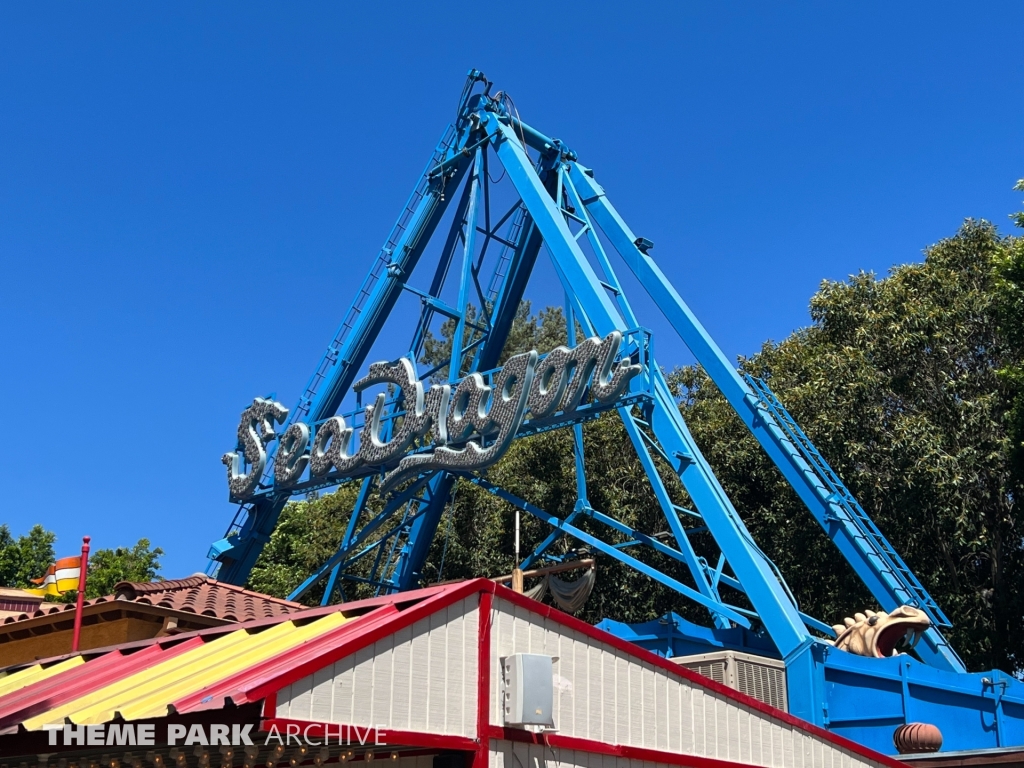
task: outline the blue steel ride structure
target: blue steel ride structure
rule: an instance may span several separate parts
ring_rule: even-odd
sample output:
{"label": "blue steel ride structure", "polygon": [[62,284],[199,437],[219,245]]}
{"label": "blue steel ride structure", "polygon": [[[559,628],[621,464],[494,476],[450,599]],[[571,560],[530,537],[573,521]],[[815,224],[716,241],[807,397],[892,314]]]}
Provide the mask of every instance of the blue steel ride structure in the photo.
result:
{"label": "blue steel ride structure", "polygon": [[[455,124],[447,129],[287,424],[306,423],[314,431],[339,414],[355,429],[366,419],[360,392],[352,390],[370,350],[401,296],[412,293],[421,306],[406,355],[419,360],[433,323],[445,318],[455,325],[448,364],[416,373],[423,383],[446,377],[451,386],[473,373],[490,385],[534,267],[544,250],[565,293],[567,328],[579,324],[588,336],[621,335],[620,358],[640,368],[627,389],[612,400],[586,399],[577,407],[521,421],[516,437],[561,427],[573,428],[578,497],[573,512],[562,519],[488,481],[479,471],[428,470],[374,505],[385,467],[367,467],[359,474],[311,476],[281,488],[273,473],[273,442],[256,491],[241,502],[224,538],[210,546],[211,571],[228,583],[244,584],[289,498],[348,482],[360,483],[357,500],[338,550],[291,595],[295,599],[323,583],[323,603],[344,595],[345,583],[367,583],[381,592],[419,587],[423,565],[457,478],[463,477],[549,525],[552,532],[519,565],[524,568],[577,556],[555,542],[571,536],[592,552],[623,562],[707,609],[709,627],[700,627],[672,614],[654,623],[630,626],[607,621],[601,625],[658,653],[673,656],[729,648],[781,658],[786,664],[790,712],[884,751],[891,751],[893,728],[916,719],[940,725],[948,749],[1024,744],[1024,685],[1004,673],[969,674],[942,633],[951,622],[765,383],[736,371],[651,257],[652,242],[631,232],[592,173],[567,145],[523,123],[510,98],[473,69],[464,87]],[[836,636],[828,624],[802,613],[777,568],[758,547],[694,441],[653,353],[651,333],[641,325],[613,268],[615,259],[629,269],[885,612],[907,604],[923,610],[932,622],[912,655],[873,660],[837,650],[822,639]],[[619,414],[665,517],[665,532],[640,532],[589,504],[581,423],[613,410]],[[629,553],[645,547],[680,562],[689,578],[684,582]],[[384,406],[383,437],[395,430],[408,404],[391,395]],[[430,281],[416,288],[411,279],[429,247],[437,253]],[[676,504],[679,493],[659,475],[658,465],[677,475],[693,507]],[[750,607],[728,601],[733,593],[745,595]],[[714,540],[718,556],[707,556],[707,533]],[[347,399],[356,401],[352,411],[341,411]]]}

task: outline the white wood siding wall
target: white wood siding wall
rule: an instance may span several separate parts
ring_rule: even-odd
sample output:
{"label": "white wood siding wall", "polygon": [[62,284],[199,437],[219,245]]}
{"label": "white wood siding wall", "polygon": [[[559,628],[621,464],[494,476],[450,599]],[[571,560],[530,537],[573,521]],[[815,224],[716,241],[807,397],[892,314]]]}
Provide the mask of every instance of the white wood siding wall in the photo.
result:
{"label": "white wood siding wall", "polygon": [[290,685],[278,693],[277,716],[316,722],[337,723],[472,737],[476,734],[477,669],[478,665],[479,595],[473,595],[368,646],[360,651]]}
{"label": "white wood siding wall", "polygon": [[679,768],[678,766],[647,761],[623,759],[618,757],[572,750],[558,749],[537,745],[498,740],[490,740],[489,768]]}
{"label": "white wood siding wall", "polygon": [[[559,734],[607,743],[689,754],[775,768],[852,768],[874,764],[821,739],[665,671],[614,648],[499,598],[493,601],[491,654],[492,686],[490,721],[502,726],[503,677],[499,659],[516,652],[537,653],[556,656],[554,724]],[[574,763],[566,756],[561,764],[605,768],[601,761],[609,759],[608,768],[616,764],[614,759],[591,755],[585,763]],[[516,764],[509,751],[499,752],[513,760],[490,768],[543,768],[537,765]]]}

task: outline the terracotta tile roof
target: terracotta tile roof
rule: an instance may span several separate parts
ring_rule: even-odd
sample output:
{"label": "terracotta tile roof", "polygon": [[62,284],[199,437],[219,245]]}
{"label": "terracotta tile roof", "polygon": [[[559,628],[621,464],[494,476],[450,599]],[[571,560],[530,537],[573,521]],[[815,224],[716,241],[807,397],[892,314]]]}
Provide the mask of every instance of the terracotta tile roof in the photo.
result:
{"label": "terracotta tile roof", "polygon": [[[188,578],[158,582],[121,582],[115,585],[115,594],[84,601],[84,606],[88,607],[116,601],[125,601],[161,607],[171,610],[195,614],[227,622],[240,622],[286,615],[306,608],[299,603],[258,593],[218,581],[204,575],[195,575]],[[2,626],[34,618],[75,610],[74,604],[42,603],[38,610],[3,619]]]}

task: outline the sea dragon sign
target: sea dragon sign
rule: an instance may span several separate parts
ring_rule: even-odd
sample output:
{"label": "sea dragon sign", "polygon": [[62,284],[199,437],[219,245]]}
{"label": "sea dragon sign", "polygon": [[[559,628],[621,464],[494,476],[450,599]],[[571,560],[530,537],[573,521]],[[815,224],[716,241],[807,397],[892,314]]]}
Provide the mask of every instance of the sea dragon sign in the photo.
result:
{"label": "sea dragon sign", "polygon": [[[326,478],[341,479],[367,474],[367,470],[384,472],[380,490],[387,494],[403,481],[420,474],[440,470],[465,472],[483,469],[498,460],[509,447],[529,411],[533,420],[577,410],[588,388],[595,402],[606,403],[617,399],[642,368],[625,359],[615,363],[622,337],[616,330],[602,339],[592,336],[573,348],[557,347],[541,359],[535,350],[509,358],[504,367],[494,372],[490,387],[480,373],[471,373],[456,384],[433,384],[426,393],[410,358],[370,364],[367,375],[352,385],[356,393],[380,383],[398,389],[405,411],[400,420],[395,418],[387,433],[386,395],[381,392],[367,408],[357,450],[352,450],[353,430],[342,416],[332,416],[318,425],[311,442],[311,426],[295,421],[283,433],[274,462],[274,487],[281,490],[296,485],[308,467],[312,479]],[[248,500],[258,491],[267,460],[266,446],[276,437],[275,424],[284,423],[289,411],[276,401],[258,398],[240,416],[237,451],[223,454],[232,499]],[[409,452],[412,442],[432,432],[432,450]]]}

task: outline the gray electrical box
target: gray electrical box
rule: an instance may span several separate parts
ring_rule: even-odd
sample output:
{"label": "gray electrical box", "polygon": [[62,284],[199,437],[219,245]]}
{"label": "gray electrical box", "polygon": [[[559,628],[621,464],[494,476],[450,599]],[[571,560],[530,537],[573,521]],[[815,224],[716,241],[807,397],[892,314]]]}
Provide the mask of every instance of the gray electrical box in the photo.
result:
{"label": "gray electrical box", "polygon": [[553,657],[545,655],[519,653],[505,658],[503,664],[504,676],[504,724],[516,726],[531,725],[553,727]]}

